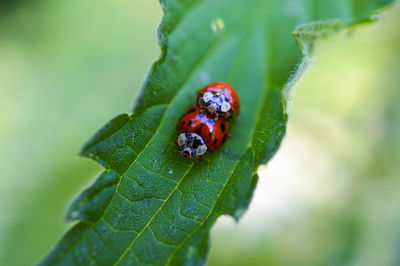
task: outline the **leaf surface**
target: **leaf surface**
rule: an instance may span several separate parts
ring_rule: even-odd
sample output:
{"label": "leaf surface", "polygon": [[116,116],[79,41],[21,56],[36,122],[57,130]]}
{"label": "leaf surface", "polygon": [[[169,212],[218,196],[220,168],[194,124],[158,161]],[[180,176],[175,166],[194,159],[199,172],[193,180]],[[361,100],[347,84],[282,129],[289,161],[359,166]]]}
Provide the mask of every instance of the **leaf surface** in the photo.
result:
{"label": "leaf surface", "polygon": [[[278,148],[285,133],[287,118],[286,110],[288,92],[302,72],[302,68],[293,76],[293,70],[302,62],[303,54],[307,57],[311,56],[315,41],[368,18],[375,10],[392,1],[386,0],[366,0],[362,1],[334,0],[273,1],[263,0],[234,1],[230,0],[163,0],[165,15],[159,29],[159,39],[163,55],[153,66],[133,109],[133,115],[123,114],[111,120],[83,147],[81,154],[95,160],[107,169],[93,185],[84,191],[70,207],[67,218],[79,221],[62,239],[40,264],[45,265],[108,265],[112,264],[131,265],[143,264],[204,265],[207,256],[209,231],[219,216],[226,214],[238,219],[246,210],[257,182],[257,168],[271,158]],[[220,150],[205,155],[206,159],[197,164],[175,155],[176,123],[189,105],[194,103],[196,90],[211,81],[228,81],[238,90],[242,105],[240,117],[230,123],[232,136]]]}

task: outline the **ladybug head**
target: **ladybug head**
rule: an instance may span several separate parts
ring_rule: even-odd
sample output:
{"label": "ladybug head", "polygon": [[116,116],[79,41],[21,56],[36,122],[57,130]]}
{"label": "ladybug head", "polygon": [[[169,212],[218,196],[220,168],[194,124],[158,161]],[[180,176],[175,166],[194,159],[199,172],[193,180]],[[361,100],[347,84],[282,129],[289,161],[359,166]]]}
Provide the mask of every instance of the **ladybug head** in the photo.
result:
{"label": "ladybug head", "polygon": [[181,153],[184,157],[189,158],[194,157],[196,154],[195,150],[194,150],[190,148],[185,145],[181,147]]}
{"label": "ladybug head", "polygon": [[184,157],[193,158],[196,156],[200,156],[204,154],[207,150],[207,147],[204,142],[202,138],[202,137],[195,133],[183,133],[179,135],[178,140],[178,144],[181,153]]}
{"label": "ladybug head", "polygon": [[231,106],[229,102],[229,101],[225,95],[219,92],[205,92],[202,98],[209,112],[212,114],[221,113],[219,112],[225,113],[229,112],[231,110]]}
{"label": "ladybug head", "polygon": [[211,101],[209,101],[206,105],[208,109],[211,114],[215,114],[219,112],[220,112],[221,108],[221,107],[218,103]]}

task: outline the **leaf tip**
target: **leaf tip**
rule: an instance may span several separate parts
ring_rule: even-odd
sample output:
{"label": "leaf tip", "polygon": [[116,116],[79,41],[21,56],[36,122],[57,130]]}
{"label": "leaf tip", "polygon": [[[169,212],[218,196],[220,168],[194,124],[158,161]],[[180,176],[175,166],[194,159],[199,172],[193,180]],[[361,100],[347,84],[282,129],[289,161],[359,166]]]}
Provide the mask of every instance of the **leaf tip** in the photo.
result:
{"label": "leaf tip", "polygon": [[120,178],[116,172],[112,171],[104,171],[92,185],[88,188],[83,191],[73,202],[69,208],[66,215],[66,220],[67,222],[79,220],[82,220],[94,222],[98,220],[101,216],[105,207],[109,202],[116,188],[116,184],[117,184]]}
{"label": "leaf tip", "polygon": [[132,117],[128,114],[124,113],[115,117],[108,122],[91,138],[84,144],[79,153],[80,156],[86,157],[93,158],[94,154],[93,148],[105,139],[112,135],[128,122],[131,118]]}

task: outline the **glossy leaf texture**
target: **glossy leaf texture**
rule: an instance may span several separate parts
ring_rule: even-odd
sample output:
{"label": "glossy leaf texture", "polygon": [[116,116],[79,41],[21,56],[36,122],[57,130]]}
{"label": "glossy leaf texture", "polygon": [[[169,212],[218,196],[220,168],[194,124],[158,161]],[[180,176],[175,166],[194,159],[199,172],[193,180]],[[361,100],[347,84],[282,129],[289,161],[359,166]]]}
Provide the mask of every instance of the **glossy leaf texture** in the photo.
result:
{"label": "glossy leaf texture", "polygon": [[[304,57],[311,57],[315,41],[347,27],[366,20],[378,9],[392,1],[386,0],[290,0],[286,1],[258,0],[163,0],[162,4],[165,14],[159,29],[159,38],[163,56],[152,67],[133,109],[133,115],[121,114],[109,122],[82,148],[82,155],[94,159],[106,168],[97,181],[77,198],[68,211],[68,220],[78,220],[75,225],[43,260],[41,265],[138,265],[142,264],[163,265],[202,265],[206,262],[210,229],[220,215],[229,215],[238,220],[247,208],[257,181],[257,168],[271,158],[278,148],[285,133],[287,118],[286,108],[288,92],[304,69],[300,67]],[[242,106],[240,116],[231,122],[231,136],[221,150],[206,154],[204,160],[197,164],[175,155],[176,123],[188,106],[194,103],[196,90],[211,81],[228,81],[238,90]]]}

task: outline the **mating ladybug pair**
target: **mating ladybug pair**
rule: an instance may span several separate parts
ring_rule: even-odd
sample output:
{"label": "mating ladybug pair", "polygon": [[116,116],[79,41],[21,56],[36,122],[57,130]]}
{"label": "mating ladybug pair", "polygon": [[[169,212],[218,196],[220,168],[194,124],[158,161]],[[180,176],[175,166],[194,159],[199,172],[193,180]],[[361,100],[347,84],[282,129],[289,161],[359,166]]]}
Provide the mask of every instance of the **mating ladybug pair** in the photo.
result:
{"label": "mating ladybug pair", "polygon": [[177,127],[178,132],[181,132],[178,138],[177,143],[180,149],[179,153],[186,157],[196,160],[208,150],[213,151],[219,149],[225,142],[229,135],[229,125],[228,120],[234,115],[238,115],[240,111],[240,103],[238,95],[233,87],[229,83],[223,82],[215,82],[206,86],[198,91],[197,104],[190,107],[179,121]]}

